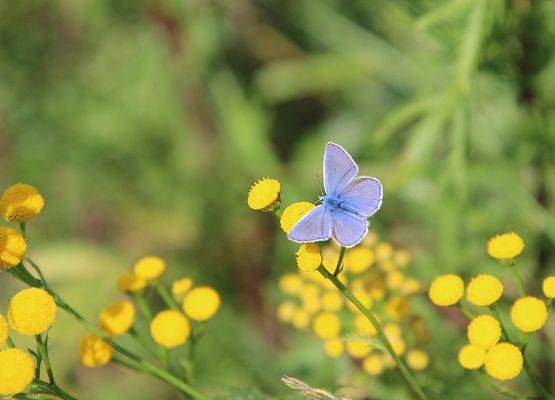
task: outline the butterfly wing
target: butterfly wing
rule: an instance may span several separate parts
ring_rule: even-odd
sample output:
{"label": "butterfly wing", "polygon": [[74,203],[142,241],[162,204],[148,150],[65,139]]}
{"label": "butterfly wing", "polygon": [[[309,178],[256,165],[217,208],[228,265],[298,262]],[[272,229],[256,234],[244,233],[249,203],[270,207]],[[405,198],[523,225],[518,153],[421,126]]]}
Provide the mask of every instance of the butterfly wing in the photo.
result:
{"label": "butterfly wing", "polygon": [[375,178],[362,176],[354,179],[349,182],[340,195],[341,200],[345,207],[353,213],[366,219],[377,211],[378,211],[381,206],[383,197],[383,188],[379,180]]}
{"label": "butterfly wing", "polygon": [[329,141],[325,147],[323,167],[324,187],[327,194],[333,196],[341,192],[358,173],[358,167],[352,158],[343,147]]}
{"label": "butterfly wing", "polygon": [[328,240],[331,236],[331,215],[329,211],[322,203],[314,208],[297,222],[289,233],[288,236],[289,240],[299,243],[304,243]]}
{"label": "butterfly wing", "polygon": [[368,224],[366,220],[343,210],[336,209],[332,215],[331,229],[332,231],[332,237],[341,245],[348,248],[353,247],[360,243],[367,234],[368,232]]}

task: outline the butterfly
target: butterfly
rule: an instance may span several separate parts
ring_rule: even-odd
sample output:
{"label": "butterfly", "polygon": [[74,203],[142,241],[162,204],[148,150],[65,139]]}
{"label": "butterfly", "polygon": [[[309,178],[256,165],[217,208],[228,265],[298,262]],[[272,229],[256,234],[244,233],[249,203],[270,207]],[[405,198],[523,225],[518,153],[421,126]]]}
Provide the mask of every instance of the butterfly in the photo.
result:
{"label": "butterfly", "polygon": [[345,149],[336,143],[328,142],[325,148],[323,162],[323,174],[325,195],[319,197],[320,203],[296,223],[288,235],[289,240],[299,243],[325,241],[332,238],[341,245],[348,248],[352,247],[361,242],[368,232],[368,218],[378,211],[381,206],[383,197],[383,188],[379,180],[373,177],[357,176],[359,170],[357,165]]}

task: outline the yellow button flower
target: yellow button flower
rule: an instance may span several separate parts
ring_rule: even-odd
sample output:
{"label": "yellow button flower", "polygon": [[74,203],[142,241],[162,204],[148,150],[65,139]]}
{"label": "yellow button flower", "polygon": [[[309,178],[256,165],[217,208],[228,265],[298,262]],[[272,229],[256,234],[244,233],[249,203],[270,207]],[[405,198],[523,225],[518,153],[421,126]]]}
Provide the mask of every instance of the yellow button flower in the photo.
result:
{"label": "yellow button flower", "polygon": [[278,306],[277,313],[279,320],[286,323],[291,321],[297,309],[297,306],[291,301],[285,301]]}
{"label": "yellow button flower", "polygon": [[278,208],[280,204],[280,182],[276,180],[267,178],[263,178],[253,184],[248,194],[247,203],[251,209],[259,211],[272,211]]}
{"label": "yellow button flower", "polygon": [[362,365],[363,369],[368,375],[373,376],[377,376],[381,374],[384,370],[385,365],[384,360],[381,354],[375,354],[370,355],[364,359]]}
{"label": "yellow button flower", "polygon": [[409,315],[411,311],[412,307],[410,299],[404,296],[392,296],[387,302],[385,309],[387,313],[392,319],[397,321],[402,319]]}
{"label": "yellow button flower", "polygon": [[461,348],[458,354],[458,360],[461,365],[465,368],[471,370],[480,368],[484,364],[486,356],[486,351],[483,347],[473,344],[468,344]]}
{"label": "yellow button flower", "polygon": [[165,310],[156,315],[151,322],[150,327],[151,334],[155,342],[166,348],[170,349],[178,346],[184,343],[190,337],[191,329],[189,322],[179,311],[173,310]]}
{"label": "yellow button flower", "polygon": [[411,253],[407,250],[399,250],[394,253],[394,260],[395,262],[398,267],[403,268],[407,266],[410,262],[412,258]]}
{"label": "yellow button flower", "polygon": [[394,251],[392,246],[388,243],[379,243],[376,247],[375,251],[376,259],[381,260],[386,260],[392,258],[393,254]]}
{"label": "yellow button flower", "polygon": [[19,183],[11,186],[3,192],[0,198],[0,212],[7,222],[23,223],[35,218],[41,211],[44,205],[44,199],[36,188],[27,184]]}
{"label": "yellow button flower", "polygon": [[367,270],[371,267],[374,262],[374,253],[370,250],[364,247],[355,247],[347,252],[345,256],[345,264],[348,271],[354,274],[359,274]]}
{"label": "yellow button flower", "polygon": [[367,341],[360,339],[349,339],[347,342],[347,353],[353,357],[361,359],[365,357],[372,351],[372,347]]}
{"label": "yellow button flower", "polygon": [[0,351],[0,396],[12,396],[22,392],[27,388],[34,378],[35,366],[34,361],[28,353],[22,350],[14,348],[13,348]]}
{"label": "yellow button flower", "polygon": [[182,300],[183,296],[192,288],[193,284],[192,278],[186,277],[182,278],[182,279],[174,281],[172,284],[171,290],[173,297],[179,300]]}
{"label": "yellow button flower", "polygon": [[[356,288],[352,290],[353,295],[368,309],[371,309],[373,303],[371,298],[370,295],[367,290]],[[354,313],[360,313],[361,311],[350,301],[348,301],[347,304],[349,309]]]}
{"label": "yellow button flower", "polygon": [[518,234],[512,232],[494,236],[487,242],[487,252],[492,257],[501,260],[508,260],[513,259],[519,255],[524,249],[524,243]]}
{"label": "yellow button flower", "polygon": [[1,315],[0,316],[0,347],[4,345],[7,341],[9,332],[8,324],[5,318]]}
{"label": "yellow button flower", "polygon": [[315,296],[306,296],[302,298],[302,308],[308,313],[312,315],[321,310],[321,303],[319,297]]}
{"label": "yellow button flower", "polygon": [[135,317],[135,309],[133,305],[130,301],[119,301],[110,305],[103,310],[102,311],[99,318],[101,327],[108,336],[119,336],[125,334],[132,327]]}
{"label": "yellow button flower", "polygon": [[523,357],[519,348],[509,343],[499,343],[488,351],[486,355],[485,366],[487,373],[494,378],[501,380],[509,380],[518,376],[522,370],[523,364]]}
{"label": "yellow button flower", "polygon": [[344,350],[344,344],[342,340],[338,338],[333,338],[335,339],[330,339],[325,341],[324,346],[324,350],[326,355],[332,358],[336,358],[343,354]]}
{"label": "yellow button flower", "polygon": [[302,309],[297,309],[292,318],[292,325],[297,329],[303,329],[307,328],[310,322],[310,315],[306,310]]}
{"label": "yellow button flower", "polygon": [[146,286],[147,282],[145,279],[139,277],[132,272],[128,271],[124,271],[120,276],[117,282],[117,287],[119,291],[126,292],[139,292],[143,290]]}
{"label": "yellow button flower", "polygon": [[324,339],[329,339],[336,338],[340,334],[341,326],[339,319],[336,314],[328,312],[323,312],[315,317],[313,323],[313,329],[315,333],[319,338]]}
{"label": "yellow button flower", "polygon": [[82,340],[79,347],[79,357],[82,364],[87,367],[94,368],[108,364],[112,357],[114,351],[112,347],[97,336],[89,332]]}
{"label": "yellow button flower", "polygon": [[322,295],[321,302],[322,308],[326,311],[332,312],[336,312],[342,309],[344,304],[344,300],[341,294],[336,291],[327,291]]}
{"label": "yellow button flower", "polygon": [[487,314],[481,314],[473,319],[468,326],[467,333],[470,343],[481,346],[482,348],[488,349],[497,344],[501,336],[501,330],[500,323],[493,317]]}
{"label": "yellow button flower", "polygon": [[166,267],[165,261],[158,257],[149,256],[141,259],[135,264],[134,269],[134,274],[138,277],[150,281],[158,278],[164,271]]}
{"label": "yellow button flower", "polygon": [[287,234],[291,231],[295,224],[305,215],[315,207],[315,205],[309,202],[303,202],[305,201],[291,204],[284,210],[282,215],[280,219],[280,225],[283,231]]}
{"label": "yellow button flower", "polygon": [[421,284],[417,279],[413,278],[407,278],[403,283],[402,287],[400,289],[403,294],[408,295],[412,295],[417,293],[420,292],[421,288],[422,288]]}
{"label": "yellow button flower", "polygon": [[296,261],[299,269],[304,272],[309,272],[314,271],[321,265],[322,259],[318,245],[314,243],[309,243],[305,244],[302,244],[296,254]]}
{"label": "yellow button flower", "polygon": [[511,309],[510,317],[513,323],[517,328],[524,332],[528,333],[536,331],[543,327],[547,319],[548,315],[547,308],[544,302],[538,298],[530,296],[527,296],[516,300]]}
{"label": "yellow button flower", "polygon": [[447,274],[437,277],[431,284],[429,291],[429,299],[435,304],[439,306],[451,306],[459,302],[463,295],[464,291],[464,282],[459,276],[452,274]]}
{"label": "yellow button flower", "polygon": [[14,229],[4,227],[0,227],[0,269],[7,269],[18,265],[23,257],[27,249],[27,245],[22,235]]}
{"label": "yellow button flower", "polygon": [[415,371],[421,371],[425,370],[428,366],[429,362],[429,357],[427,353],[420,349],[412,349],[407,352],[406,357],[407,363],[410,368]]}
{"label": "yellow button flower", "polygon": [[478,306],[488,306],[496,302],[502,296],[503,290],[503,285],[495,276],[487,274],[481,274],[471,280],[467,288],[467,300],[471,303]]}
{"label": "yellow button flower", "polygon": [[191,319],[198,321],[206,321],[213,317],[219,309],[221,301],[218,292],[212,288],[207,286],[195,288],[188,292],[183,302],[183,310]]}
{"label": "yellow button flower", "polygon": [[279,280],[278,285],[281,291],[286,294],[290,295],[294,295],[298,294],[301,290],[303,286],[303,280],[298,274],[288,273],[281,276]]}
{"label": "yellow button flower", "polygon": [[386,284],[389,289],[396,291],[400,290],[405,280],[404,275],[401,271],[391,271],[387,273],[386,280]]}
{"label": "yellow button flower", "polygon": [[56,315],[57,307],[55,302],[51,295],[44,290],[37,288],[29,288],[20,291],[16,295],[12,297],[8,307],[8,318],[11,328],[15,331],[23,335],[34,336],[46,331],[53,325]]}
{"label": "yellow button flower", "polygon": [[551,276],[546,278],[545,278],[542,285],[543,292],[546,297],[550,299],[551,299],[555,298],[555,276]]}
{"label": "yellow button flower", "polygon": [[374,336],[378,333],[372,324],[365,315],[361,314],[355,316],[354,323],[355,327],[355,331],[358,335],[363,336]]}

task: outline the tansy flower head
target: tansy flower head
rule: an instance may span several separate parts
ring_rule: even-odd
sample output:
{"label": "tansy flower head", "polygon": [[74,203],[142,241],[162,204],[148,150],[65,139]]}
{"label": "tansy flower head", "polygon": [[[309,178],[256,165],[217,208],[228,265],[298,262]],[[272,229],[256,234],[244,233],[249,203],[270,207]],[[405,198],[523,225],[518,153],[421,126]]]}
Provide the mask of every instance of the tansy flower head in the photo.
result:
{"label": "tansy flower head", "polygon": [[[372,306],[372,300],[367,290],[354,288],[352,291],[353,295],[358,298],[359,301],[369,310]],[[347,304],[349,309],[354,313],[360,313],[360,311],[352,302],[348,302]]]}
{"label": "tansy flower head", "polygon": [[168,310],[158,313],[153,319],[150,326],[150,332],[155,342],[166,348],[171,349],[184,343],[189,338],[191,331],[190,325],[187,319],[179,311],[173,310]]}
{"label": "tansy flower head", "polygon": [[108,364],[112,357],[113,353],[113,348],[97,336],[89,332],[81,341],[79,348],[79,357],[82,364],[87,367],[94,368]]}
{"label": "tansy flower head", "polygon": [[247,200],[248,205],[251,209],[259,211],[272,211],[278,208],[280,204],[280,182],[276,180],[267,178],[263,178],[253,184],[249,192]]}
{"label": "tansy flower head", "polygon": [[501,328],[498,320],[487,314],[481,314],[473,319],[468,326],[467,333],[470,343],[481,346],[486,349],[488,349],[497,344],[501,336]]}
{"label": "tansy flower head", "polygon": [[57,307],[55,302],[51,295],[44,290],[37,288],[30,288],[19,291],[16,295],[12,297],[8,307],[8,318],[11,328],[15,331],[23,335],[34,336],[44,332],[50,328],[54,322],[56,315]]}
{"label": "tansy flower head", "polygon": [[487,242],[487,252],[492,257],[501,260],[508,260],[513,259],[519,255],[524,248],[524,243],[518,234],[512,232],[494,236]]}
{"label": "tansy flower head", "polygon": [[458,360],[461,365],[465,368],[471,370],[480,368],[484,364],[486,356],[486,351],[483,347],[473,344],[468,344],[461,348],[458,354]]}
{"label": "tansy flower head", "polygon": [[13,229],[4,227],[0,227],[0,269],[7,269],[18,265],[26,251],[27,247],[24,237],[18,232]]}
{"label": "tansy flower head", "polygon": [[495,276],[487,274],[481,274],[471,280],[467,288],[467,298],[470,303],[479,306],[488,306],[496,302],[501,296],[503,292],[503,285]]}
{"label": "tansy flower head", "polygon": [[124,334],[132,327],[135,317],[135,309],[133,305],[130,301],[118,301],[105,308],[100,314],[99,318],[101,327],[108,336],[119,336]]}
{"label": "tansy flower head", "polygon": [[212,288],[207,286],[195,288],[188,292],[183,302],[183,310],[191,319],[198,321],[206,321],[214,316],[220,306],[221,301],[218,292]]}
{"label": "tansy flower head", "polygon": [[8,324],[5,318],[1,315],[0,316],[0,347],[4,345],[6,342],[8,338],[9,331]]}
{"label": "tansy flower head", "polygon": [[344,350],[344,344],[342,340],[338,338],[334,338],[332,339],[326,340],[324,344],[324,351],[326,355],[332,358],[336,358],[343,354]]}
{"label": "tansy flower head", "polygon": [[291,301],[285,301],[278,306],[277,313],[278,318],[283,322],[291,322],[293,316],[297,309],[297,306]]}
{"label": "tansy flower head", "polygon": [[548,315],[547,308],[544,302],[538,298],[530,296],[517,299],[511,309],[510,315],[513,323],[517,328],[524,332],[528,333],[536,331],[543,327],[547,319]]}
{"label": "tansy flower head", "polygon": [[166,266],[164,260],[158,257],[149,256],[141,259],[135,264],[134,269],[134,274],[138,277],[150,281],[158,278],[164,271]]}
{"label": "tansy flower head", "polygon": [[147,282],[144,278],[138,277],[135,273],[125,270],[120,276],[117,282],[117,287],[119,291],[126,292],[137,292],[142,291],[146,286]]}
{"label": "tansy flower head", "polygon": [[392,296],[389,300],[386,305],[386,311],[389,316],[394,320],[398,321],[404,318],[410,314],[412,308],[410,298],[403,296]]}
{"label": "tansy flower head", "polygon": [[173,282],[172,285],[171,290],[172,294],[176,299],[181,300],[186,293],[192,288],[193,284],[193,280],[187,277],[185,277],[181,279]]}
{"label": "tansy flower head", "polygon": [[313,323],[313,329],[315,333],[319,338],[324,339],[330,339],[335,338],[340,334],[341,327],[339,319],[336,314],[328,312],[323,312],[315,317]]}
{"label": "tansy flower head", "polygon": [[361,359],[365,357],[372,351],[372,347],[366,340],[362,339],[349,339],[346,346],[347,348],[347,353],[353,357]]}
{"label": "tansy flower head", "polygon": [[305,272],[309,272],[314,271],[321,265],[322,259],[318,245],[314,243],[308,243],[306,244],[302,244],[296,254],[296,259],[298,267],[301,271]]}
{"label": "tansy flower head", "polygon": [[1,351],[0,352],[0,395],[5,396],[11,396],[23,392],[32,381],[34,377],[35,367],[34,361],[28,353],[22,350],[13,348]]}
{"label": "tansy flower head", "polygon": [[407,352],[406,357],[407,363],[410,368],[416,371],[421,371],[425,370],[428,366],[429,362],[429,358],[427,353],[420,349],[412,349]]}
{"label": "tansy flower head", "polygon": [[463,295],[464,291],[464,282],[459,276],[452,274],[448,274],[437,277],[432,283],[429,290],[429,299],[435,304],[439,306],[451,306],[459,302]]}
{"label": "tansy flower head", "polygon": [[302,298],[302,308],[308,313],[312,315],[321,310],[321,306],[320,298],[317,296],[306,296]]}
{"label": "tansy flower head", "polygon": [[551,276],[546,278],[545,278],[542,285],[543,292],[546,297],[550,299],[551,299],[555,298],[555,276]]}
{"label": "tansy flower head", "polygon": [[292,229],[295,224],[305,215],[316,206],[309,202],[298,202],[290,205],[284,210],[282,215],[280,219],[280,225],[283,231],[288,234]]}
{"label": "tansy flower head", "polygon": [[410,252],[407,250],[398,250],[398,251],[394,253],[394,260],[396,264],[398,267],[403,268],[407,266],[410,262],[412,257]]}
{"label": "tansy flower head", "polygon": [[523,366],[523,357],[519,348],[509,343],[499,343],[488,351],[486,355],[485,366],[487,373],[494,378],[501,380],[509,380],[518,376]]}
{"label": "tansy flower head", "polygon": [[303,286],[303,280],[299,275],[291,273],[287,273],[282,276],[279,280],[278,285],[281,291],[285,293],[285,294],[294,295],[298,294]]}
{"label": "tansy flower head", "polygon": [[368,375],[373,376],[377,376],[381,374],[384,370],[385,365],[382,355],[377,353],[373,353],[364,359],[362,365],[363,369]]}
{"label": "tansy flower head", "polygon": [[355,247],[346,253],[345,259],[345,263],[348,271],[354,274],[359,274],[365,271],[373,265],[374,261],[374,253],[370,250],[364,247]]}
{"label": "tansy flower head", "polygon": [[369,320],[363,314],[355,315],[354,324],[356,333],[361,336],[372,336],[370,337],[376,336],[377,332],[375,328]]}
{"label": "tansy flower head", "polygon": [[393,255],[393,247],[388,243],[383,242],[385,243],[380,243],[376,246],[375,251],[376,258],[379,260],[385,260],[390,259]]}
{"label": "tansy flower head", "polygon": [[344,302],[343,298],[339,292],[335,291],[330,291],[332,290],[324,292],[321,298],[321,302],[322,308],[326,311],[332,312],[336,312],[342,309]]}
{"label": "tansy flower head", "polygon": [[302,309],[297,309],[293,315],[292,319],[291,321],[293,326],[297,329],[304,329],[309,325],[310,321],[310,315],[306,310]]}
{"label": "tansy flower head", "polygon": [[37,216],[41,211],[44,205],[44,199],[36,188],[27,184],[18,183],[7,188],[2,194],[0,198],[0,212],[7,222],[22,223],[26,222]]}

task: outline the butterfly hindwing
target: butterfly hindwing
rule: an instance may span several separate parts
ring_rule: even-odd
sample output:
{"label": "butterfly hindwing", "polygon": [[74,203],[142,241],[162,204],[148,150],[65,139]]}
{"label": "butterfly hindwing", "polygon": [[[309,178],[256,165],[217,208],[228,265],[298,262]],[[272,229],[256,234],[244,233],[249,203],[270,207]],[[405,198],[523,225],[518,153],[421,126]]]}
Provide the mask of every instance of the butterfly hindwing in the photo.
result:
{"label": "butterfly hindwing", "polygon": [[341,200],[347,208],[355,211],[357,215],[367,218],[376,212],[381,207],[383,196],[383,187],[377,178],[360,176],[350,181],[349,183],[340,194]]}
{"label": "butterfly hindwing", "polygon": [[331,236],[331,215],[324,205],[319,205],[314,208],[297,222],[289,233],[288,238],[293,241],[299,243],[304,243],[328,240]]}
{"label": "butterfly hindwing", "polygon": [[355,246],[361,242],[368,232],[368,224],[366,219],[361,218],[342,210],[335,210],[332,215],[332,237],[341,245],[348,248]]}
{"label": "butterfly hindwing", "polygon": [[324,183],[324,187],[327,195],[334,195],[341,192],[358,173],[358,167],[352,158],[343,147],[329,141],[325,147],[323,167]]}

